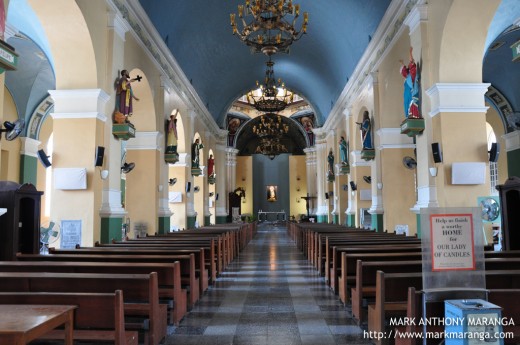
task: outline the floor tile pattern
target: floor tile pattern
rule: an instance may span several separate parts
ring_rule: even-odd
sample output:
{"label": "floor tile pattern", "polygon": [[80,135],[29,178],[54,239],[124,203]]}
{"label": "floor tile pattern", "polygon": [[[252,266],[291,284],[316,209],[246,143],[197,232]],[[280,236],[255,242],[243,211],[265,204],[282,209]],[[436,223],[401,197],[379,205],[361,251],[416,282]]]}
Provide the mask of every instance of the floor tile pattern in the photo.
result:
{"label": "floor tile pattern", "polygon": [[209,289],[181,322],[178,327],[171,327],[165,343],[188,345],[299,345],[372,344],[363,335],[363,330],[357,326],[352,318],[350,308],[344,306],[325,284],[323,280],[307,262],[286,233],[286,228],[269,224],[261,224],[256,236]]}

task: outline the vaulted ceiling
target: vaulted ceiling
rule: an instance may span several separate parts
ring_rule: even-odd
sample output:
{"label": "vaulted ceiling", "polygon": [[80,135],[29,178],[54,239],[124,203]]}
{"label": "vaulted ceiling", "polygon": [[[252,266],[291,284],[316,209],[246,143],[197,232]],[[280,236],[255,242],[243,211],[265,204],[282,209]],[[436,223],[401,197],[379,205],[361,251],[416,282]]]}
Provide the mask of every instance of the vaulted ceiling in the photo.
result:
{"label": "vaulted ceiling", "polygon": [[[138,0],[144,9],[197,92],[216,121],[221,124],[230,106],[236,99],[254,86],[256,81],[263,78],[265,71],[265,62],[268,58],[262,54],[251,54],[249,48],[232,35],[229,14],[237,12],[237,5],[244,4],[244,0],[219,1],[197,0],[182,1],[162,0]],[[282,78],[288,88],[300,94],[310,103],[316,113],[319,122],[323,123],[346,84],[370,40],[391,1],[387,0],[329,0],[325,1],[295,0],[301,7],[301,12],[305,11],[309,13],[308,33],[290,47],[290,54],[276,54],[272,57],[275,62],[274,70],[277,78]]]}

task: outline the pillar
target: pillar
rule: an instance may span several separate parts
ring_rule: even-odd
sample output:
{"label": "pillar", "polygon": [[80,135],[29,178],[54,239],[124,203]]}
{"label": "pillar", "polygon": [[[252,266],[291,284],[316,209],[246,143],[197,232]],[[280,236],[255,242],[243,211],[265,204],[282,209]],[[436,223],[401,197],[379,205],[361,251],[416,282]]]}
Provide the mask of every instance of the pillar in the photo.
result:
{"label": "pillar", "polygon": [[[515,176],[520,177],[520,131],[516,130],[516,131],[505,134],[503,137],[505,141],[505,150],[507,154],[508,168],[508,176]],[[499,181],[499,183],[504,183],[504,181]]]}
{"label": "pillar", "polygon": [[[62,220],[78,220],[81,224],[81,246],[92,246],[95,240],[100,239],[100,227],[97,211],[101,208],[102,192],[102,180],[94,165],[93,158],[97,147],[102,141],[106,121],[105,106],[110,97],[102,89],[73,89],[71,90],[48,90],[54,101],[54,111],[51,115],[53,119],[54,150],[53,155],[53,173],[56,169],[69,168],[86,168],[87,176],[93,177],[88,182],[86,189],[70,190],[61,190],[54,188],[51,203],[51,210],[50,219],[58,223]],[[115,238],[120,238],[121,232],[113,234]]]}
{"label": "pillar", "polygon": [[[317,166],[316,147],[312,147],[304,149],[306,156],[306,164],[307,188],[308,196],[313,197],[317,197]],[[309,201],[309,215],[316,215],[317,211],[317,199],[312,199],[314,200]]]}
{"label": "pillar", "polygon": [[316,136],[316,155],[317,175],[316,173],[317,209],[316,214],[318,223],[323,223],[327,222],[328,214],[328,209],[326,204],[327,200],[325,198],[327,162],[326,142],[324,137],[324,133],[319,129],[313,129]]}
{"label": "pillar", "polygon": [[227,163],[226,142],[224,141],[216,145],[216,149],[214,153],[216,178],[216,193],[215,197],[216,201],[216,224],[223,224],[228,222],[228,210],[227,201],[228,197],[227,190]]}
{"label": "pillar", "polygon": [[38,147],[41,142],[37,140],[27,137],[22,137],[19,139],[21,143],[20,171],[20,175],[19,180],[21,184],[30,183],[36,186],[37,182],[37,168],[38,160],[37,155]]}

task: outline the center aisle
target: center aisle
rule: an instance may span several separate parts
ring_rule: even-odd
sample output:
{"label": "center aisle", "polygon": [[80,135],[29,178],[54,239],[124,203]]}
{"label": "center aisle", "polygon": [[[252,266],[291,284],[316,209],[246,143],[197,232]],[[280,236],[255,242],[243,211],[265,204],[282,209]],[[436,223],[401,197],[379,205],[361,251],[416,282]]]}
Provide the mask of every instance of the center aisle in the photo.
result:
{"label": "center aisle", "polygon": [[369,340],[363,338],[363,332],[355,323],[348,308],[344,307],[298,250],[286,233],[286,228],[263,224],[258,227],[257,236],[252,240],[239,256],[217,280],[214,286],[210,287],[201,299],[166,339],[166,344],[188,345],[192,344],[207,345],[232,344],[237,345],[289,345],[370,344]]}

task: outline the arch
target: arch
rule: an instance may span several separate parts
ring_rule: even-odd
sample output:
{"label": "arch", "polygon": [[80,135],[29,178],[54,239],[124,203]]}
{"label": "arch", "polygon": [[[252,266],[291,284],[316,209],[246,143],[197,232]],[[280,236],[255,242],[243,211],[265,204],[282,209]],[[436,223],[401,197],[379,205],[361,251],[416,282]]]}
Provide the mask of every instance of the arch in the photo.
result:
{"label": "arch", "polygon": [[[449,83],[482,83],[482,63],[486,46],[487,32],[489,26],[499,5],[499,1],[476,0],[465,0],[463,1],[453,1],[447,10],[446,17],[440,39],[438,52],[439,66],[437,81]],[[464,49],[460,49],[461,42],[469,43],[464,46]],[[452,62],[464,60],[464,64],[457,64]],[[444,4],[438,4],[438,6],[446,6]],[[435,51],[434,46],[430,51]]]}
{"label": "arch", "polygon": [[[183,112],[179,111],[177,117],[177,125],[178,143],[177,152],[181,153],[185,153],[186,151],[186,146],[185,131],[183,118],[185,116]],[[172,113],[178,110],[179,109],[173,109]]]}
{"label": "arch", "polygon": [[[49,46],[51,58],[56,79],[56,89],[89,89],[98,87],[98,75],[93,42],[86,20],[76,1],[58,0],[50,2],[43,2],[36,0],[28,0],[27,3],[34,12],[41,25]],[[68,16],[62,16],[65,12]]]}
{"label": "arch", "polygon": [[155,111],[153,95],[149,81],[143,71],[137,68],[133,68],[135,69],[129,70],[130,78],[136,78],[139,74],[142,78],[140,82],[131,82],[132,90],[135,96],[139,99],[138,101],[134,100],[133,104],[133,114],[130,118],[130,120],[135,126],[137,131],[158,131],[156,123]]}

